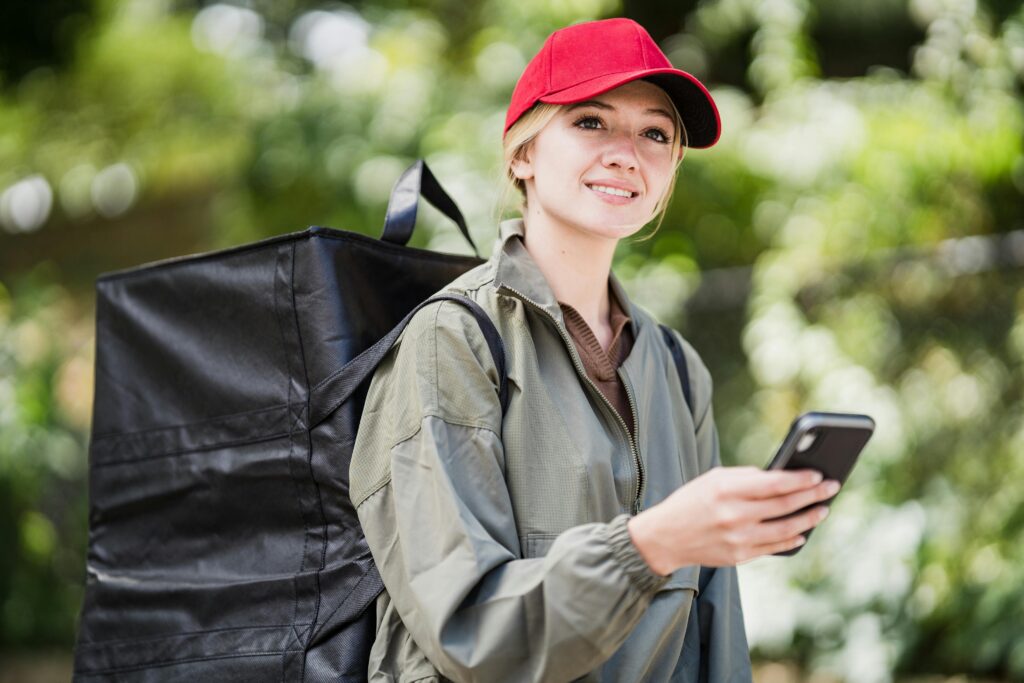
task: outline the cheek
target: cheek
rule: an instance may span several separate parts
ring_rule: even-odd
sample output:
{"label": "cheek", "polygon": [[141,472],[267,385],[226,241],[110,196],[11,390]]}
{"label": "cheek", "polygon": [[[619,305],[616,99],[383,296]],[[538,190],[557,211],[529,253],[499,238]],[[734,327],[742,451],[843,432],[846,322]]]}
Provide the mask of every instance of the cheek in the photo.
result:
{"label": "cheek", "polygon": [[671,154],[661,151],[661,153],[653,153],[646,159],[647,177],[651,193],[656,201],[666,189],[671,180],[674,166],[672,162]]}
{"label": "cheek", "polygon": [[565,188],[576,185],[584,175],[588,167],[587,161],[590,157],[587,151],[579,145],[552,145],[545,148],[543,155],[538,156],[535,163],[535,172],[537,176],[538,184],[553,187]]}

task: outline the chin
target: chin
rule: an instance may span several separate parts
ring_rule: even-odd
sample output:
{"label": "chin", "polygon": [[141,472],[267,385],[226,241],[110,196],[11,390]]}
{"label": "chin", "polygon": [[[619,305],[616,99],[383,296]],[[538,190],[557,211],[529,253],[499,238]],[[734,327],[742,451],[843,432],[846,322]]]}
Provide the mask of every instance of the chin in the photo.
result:
{"label": "chin", "polygon": [[593,221],[587,224],[586,231],[595,234],[608,238],[615,239],[620,239],[629,237],[638,232],[650,221],[650,218],[641,222],[635,221],[622,222],[606,217],[602,220]]}
{"label": "chin", "polygon": [[627,236],[640,230],[654,218],[653,213],[640,207],[617,207],[624,210],[609,209],[601,207],[594,211],[589,211],[580,216],[582,224],[590,226],[592,230],[597,231],[613,236]]}
{"label": "chin", "polygon": [[588,235],[608,239],[622,239],[634,235],[652,220],[653,216],[648,212],[637,211],[638,207],[620,207],[629,209],[621,212],[603,207],[598,207],[594,209],[568,213],[554,212],[550,214],[553,219],[565,226],[572,226],[577,230]]}

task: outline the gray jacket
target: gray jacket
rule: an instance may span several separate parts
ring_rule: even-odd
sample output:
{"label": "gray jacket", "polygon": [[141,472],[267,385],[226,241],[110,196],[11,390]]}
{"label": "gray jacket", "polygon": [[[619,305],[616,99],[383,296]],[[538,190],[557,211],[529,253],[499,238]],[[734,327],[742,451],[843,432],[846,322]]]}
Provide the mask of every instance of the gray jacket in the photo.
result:
{"label": "gray jacket", "polygon": [[626,526],[629,516],[657,503],[681,485],[720,463],[711,403],[712,377],[694,349],[677,335],[689,363],[696,425],[687,407],[673,360],[653,316],[631,302],[613,274],[611,285],[633,321],[635,345],[619,370],[633,409],[636,439],[631,438],[624,421],[586,375],[552,291],[522,243],[522,220],[503,221],[492,258],[445,287],[473,298],[489,313],[505,343],[510,402],[504,415],[497,396],[497,370],[477,322],[465,308],[453,302],[434,303],[418,312],[372,379],[351,464],[351,496],[386,588],[377,603],[377,634],[370,661],[370,681],[681,681],[739,682],[752,680],[735,568],[683,567],[667,578],[652,573],[633,545]]}

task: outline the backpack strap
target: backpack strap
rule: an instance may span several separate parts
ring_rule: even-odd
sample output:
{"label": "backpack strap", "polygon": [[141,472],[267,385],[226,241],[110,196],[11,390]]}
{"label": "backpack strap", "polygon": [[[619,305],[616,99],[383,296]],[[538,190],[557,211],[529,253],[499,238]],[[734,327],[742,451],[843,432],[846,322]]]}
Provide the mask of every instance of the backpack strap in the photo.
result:
{"label": "backpack strap", "polygon": [[404,171],[392,190],[387,208],[384,230],[380,240],[401,245],[407,245],[415,227],[420,195],[457,224],[461,232],[479,259],[480,254],[470,235],[465,219],[456,204],[441,186],[423,159],[419,159]]}
{"label": "backpack strap", "polygon": [[322,422],[347,400],[363,382],[369,378],[392,347],[415,313],[425,306],[434,302],[448,300],[456,302],[468,308],[479,324],[495,362],[500,380],[499,395],[503,413],[507,411],[509,397],[507,383],[507,373],[503,341],[493,322],[488,315],[475,301],[463,295],[451,293],[436,294],[422,302],[409,312],[390,332],[326,378],[313,388],[310,395],[310,409],[309,428],[311,429]]}
{"label": "backpack strap", "polygon": [[[689,379],[688,365],[681,347],[669,327],[663,324],[659,324],[666,342],[671,352],[678,371],[680,381],[684,392],[684,397],[696,422],[695,409],[693,402]],[[698,595],[702,597],[715,573],[716,567],[701,566],[698,579]]]}
{"label": "backpack strap", "polygon": [[696,421],[695,408],[693,402],[689,379],[688,365],[684,353],[671,329],[667,326],[663,324],[659,324],[665,341],[671,352],[675,363],[686,402]]}

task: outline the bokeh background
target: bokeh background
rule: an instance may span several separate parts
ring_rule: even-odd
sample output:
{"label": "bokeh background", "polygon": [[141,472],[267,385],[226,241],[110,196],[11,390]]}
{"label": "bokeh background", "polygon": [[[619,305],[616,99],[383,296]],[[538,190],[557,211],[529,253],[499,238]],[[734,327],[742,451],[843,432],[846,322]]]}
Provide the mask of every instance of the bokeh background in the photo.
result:
{"label": "bokeh background", "polygon": [[[0,681],[67,680],[85,571],[87,456],[92,396],[94,280],[99,273],[173,256],[226,247],[319,224],[378,235],[390,187],[406,165],[423,156],[467,215],[474,237],[488,254],[499,216],[500,140],[504,110],[515,80],[550,31],[575,21],[624,15],[642,22],[676,64],[708,83],[721,111],[725,130],[717,147],[688,152],[667,218],[653,239],[621,244],[614,269],[636,300],[689,337],[716,379],[714,403],[725,464],[764,465],[795,415],[807,409],[867,412],[879,426],[831,516],[797,558],[764,558],[740,567],[742,596],[759,682],[1024,681],[1024,267],[1024,9],[1014,0],[390,0],[333,5],[303,0],[254,0],[213,4],[191,0],[51,0],[0,5]],[[413,242],[439,250],[469,253],[454,227],[427,208]]]}

